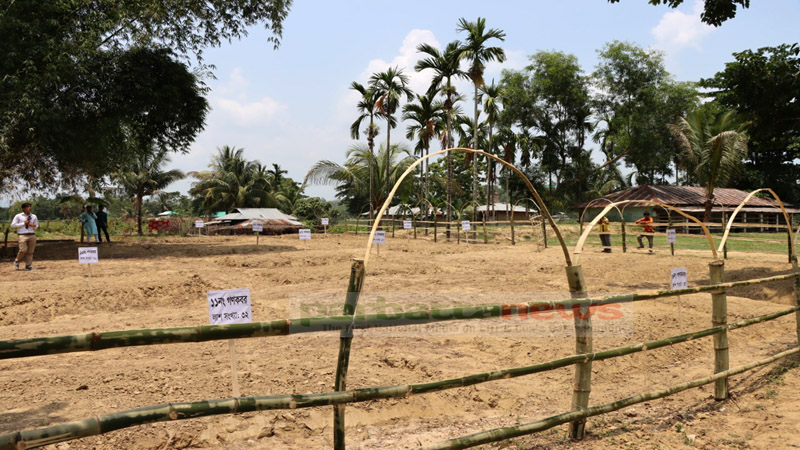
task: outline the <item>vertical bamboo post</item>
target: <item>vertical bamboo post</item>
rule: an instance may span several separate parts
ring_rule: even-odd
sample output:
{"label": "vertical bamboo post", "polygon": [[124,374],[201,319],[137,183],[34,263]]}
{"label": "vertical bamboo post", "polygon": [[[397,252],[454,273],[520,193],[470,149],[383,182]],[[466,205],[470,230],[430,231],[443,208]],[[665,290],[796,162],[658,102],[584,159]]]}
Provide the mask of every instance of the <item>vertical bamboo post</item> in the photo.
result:
{"label": "vertical bamboo post", "polygon": [[[795,306],[800,305],[800,277],[795,279],[794,287],[795,301]],[[796,318],[796,329],[798,340],[798,345],[800,345],[800,310],[795,312]],[[798,271],[798,260],[795,254],[793,258],[792,265],[793,270],[797,275]]]}
{"label": "vertical bamboo post", "polygon": [[[726,371],[729,367],[728,345],[727,330],[723,330],[714,335],[713,339],[715,354],[715,373]],[[725,288],[712,294],[712,326],[721,326],[727,324],[727,297]],[[709,265],[711,283],[718,284],[724,282],[724,261],[712,261]],[[715,382],[715,400],[723,400],[728,398],[728,378],[721,378]]]}
{"label": "vertical bamboo post", "polygon": [[[589,305],[573,307],[573,311],[576,340],[576,354],[584,354],[593,352],[591,313]],[[572,410],[587,408],[591,389],[591,374],[592,364],[591,359],[575,365],[573,387]],[[581,266],[567,266],[566,271],[571,297],[576,299],[588,297]],[[585,432],[586,418],[570,422],[569,434],[572,439],[583,439]]]}
{"label": "vertical bamboo post", "polygon": [[483,216],[483,224],[484,240],[484,244],[488,244],[488,236],[486,220],[486,215],[488,214],[488,210]]}
{"label": "vertical bamboo post", "polygon": [[787,234],[788,248],[788,255],[789,263],[793,263],[794,259],[792,253],[792,241],[791,236],[788,232]]}
{"label": "vertical bamboo post", "polygon": [[[668,215],[668,221],[669,221],[668,225],[668,229],[672,229],[673,227],[672,218],[671,220],[671,215]],[[675,243],[671,242],[670,243],[671,256],[674,256],[675,253],[674,244]]]}
{"label": "vertical bamboo post", "polygon": [[414,239],[417,239],[417,225],[416,221],[412,218],[412,223],[413,233]]}
{"label": "vertical bamboo post", "polygon": [[513,216],[510,222],[511,238],[512,247],[514,244],[515,246],[515,232]]}
{"label": "vertical bamboo post", "polygon": [[396,237],[395,236],[395,219],[394,216],[391,220],[392,228],[392,238]]}
{"label": "vertical bamboo post", "polygon": [[627,249],[626,236],[626,229],[624,216],[622,217],[621,218],[621,222],[622,242],[622,249],[623,253],[626,253]]}
{"label": "vertical bamboo post", "polygon": [[[335,381],[335,391],[342,391],[346,390],[346,380],[349,363],[350,350],[353,333],[353,324],[342,328],[340,336],[340,344]],[[363,284],[365,272],[365,268],[363,260],[357,259],[352,262],[349,284],[344,307],[344,315],[354,316],[359,297]],[[337,450],[345,450],[345,404],[339,404],[334,406],[334,448]]]}
{"label": "vertical bamboo post", "polygon": [[435,243],[438,242],[438,232],[437,221],[437,217],[434,213],[434,222],[433,220],[434,228],[434,241]]}
{"label": "vertical bamboo post", "polygon": [[548,248],[547,230],[545,217],[542,214],[541,219],[541,223],[543,235],[544,244],[544,248]]}
{"label": "vertical bamboo post", "polygon": [[460,244],[460,233],[461,227],[457,226],[456,228],[457,234],[457,244]]}

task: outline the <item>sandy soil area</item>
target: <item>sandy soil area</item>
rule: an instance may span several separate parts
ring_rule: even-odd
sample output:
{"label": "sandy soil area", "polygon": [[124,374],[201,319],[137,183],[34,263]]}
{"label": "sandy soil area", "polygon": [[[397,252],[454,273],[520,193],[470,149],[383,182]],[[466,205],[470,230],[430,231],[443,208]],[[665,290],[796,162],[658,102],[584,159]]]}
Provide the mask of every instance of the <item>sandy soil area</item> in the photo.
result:
{"label": "sandy soil area", "polygon": [[[125,329],[208,324],[207,290],[250,288],[255,321],[287,318],[311,303],[314,308],[341,311],[352,258],[363,256],[365,236],[315,235],[313,241],[300,243],[296,236],[262,237],[257,247],[254,237],[210,237],[125,240],[100,247],[100,264],[91,266],[77,264],[77,243],[42,244],[37,250],[34,272],[14,271],[7,258],[0,269],[0,340]],[[232,396],[229,343],[217,342],[138,347],[0,361],[0,433],[44,426],[146,405]],[[794,359],[731,378],[732,401],[714,402],[712,385],[591,419],[588,438],[578,443],[567,442],[564,427],[489,448],[800,448],[800,363]],[[477,304],[568,297],[563,254],[558,248],[539,249],[534,243],[475,245],[414,240],[400,233],[371,258],[359,313],[472,303]],[[452,323],[447,327],[357,331],[352,346],[348,388],[432,381],[547,361],[573,354],[572,321],[553,314],[551,320],[503,319]],[[413,447],[482,430],[532,421],[570,409],[572,368],[398,400],[376,401],[347,406],[348,447],[368,449]],[[147,425],[53,446],[59,449],[123,449],[205,448],[226,449],[331,448],[332,409],[326,408],[239,414]],[[236,341],[241,396],[332,391],[339,338],[335,332]],[[594,363],[591,404],[598,404],[708,375],[713,372],[712,338]],[[670,267],[687,267],[690,285],[708,283],[709,252],[688,252],[672,257],[667,253],[603,253],[595,245],[586,250],[581,260],[590,294],[669,288]],[[594,342],[596,351],[710,327],[710,294],[640,302],[596,327],[604,332]],[[797,345],[794,315],[729,333],[732,368]],[[784,309],[794,301],[790,281],[776,285],[742,288],[729,293],[729,322]],[[789,266],[781,254],[731,254],[725,266],[728,281],[787,273]]]}

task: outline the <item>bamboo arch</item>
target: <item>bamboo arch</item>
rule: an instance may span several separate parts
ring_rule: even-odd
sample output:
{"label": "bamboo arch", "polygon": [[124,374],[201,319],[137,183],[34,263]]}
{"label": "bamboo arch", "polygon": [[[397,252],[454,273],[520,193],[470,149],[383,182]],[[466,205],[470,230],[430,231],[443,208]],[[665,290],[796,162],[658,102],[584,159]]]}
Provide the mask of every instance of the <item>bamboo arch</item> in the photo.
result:
{"label": "bamboo arch", "polygon": [[583,210],[580,216],[579,220],[580,228],[581,232],[583,232],[584,223],[584,219],[585,215],[589,208],[593,206],[595,202],[604,201],[614,206],[618,213],[620,217],[621,222],[624,222],[624,218],[623,213],[612,201],[606,198],[600,197],[601,198],[596,198],[590,201]]}
{"label": "bamboo arch", "polygon": [[793,232],[790,219],[783,203],[779,196],[770,188],[760,188],[749,193],[745,199],[738,205],[729,218],[721,241],[719,246],[720,252],[725,245],[734,220],[740,211],[746,204],[756,193],[764,191],[769,192],[778,203],[787,225],[788,240],[793,244],[790,247],[790,259],[792,259],[796,256],[795,249],[795,236]]}
{"label": "bamboo arch", "polygon": [[[514,226],[515,222],[515,211],[520,202],[525,202],[525,201],[533,203],[534,206],[538,206],[534,200],[529,197],[525,197],[518,200],[511,205],[510,218],[509,217],[511,232],[511,237],[512,245],[515,245],[516,241],[515,236],[515,230]],[[546,236],[543,232],[544,247],[547,248],[546,241]],[[530,219],[530,213],[528,213],[529,217],[526,218],[531,224],[533,228],[533,221]],[[544,222],[542,222],[543,227],[544,229]]]}
{"label": "bamboo arch", "polygon": [[560,231],[545,205],[542,199],[528,178],[515,166],[496,156],[481,150],[461,147],[455,147],[453,148],[443,149],[420,158],[407,168],[397,181],[390,192],[380,210],[374,223],[367,242],[364,258],[364,268],[368,266],[370,251],[377,228],[378,221],[381,219],[400,185],[404,180],[416,167],[429,158],[439,155],[445,154],[451,151],[459,151],[481,155],[495,160],[515,173],[522,179],[535,199],[541,212],[546,216],[558,239],[562,248],[567,266],[573,266],[569,253],[569,250]]}
{"label": "bamboo arch", "polygon": [[582,234],[577,243],[573,252],[575,255],[575,264],[577,265],[584,246],[585,242],[593,228],[605,214],[618,204],[643,203],[655,206],[659,206],[666,209],[670,209],[678,213],[684,217],[698,223],[701,227],[708,241],[714,260],[719,260],[718,254],[709,231],[705,224],[696,218],[675,207],[661,203],[647,200],[626,200],[615,202],[605,207],[590,223],[588,227]]}

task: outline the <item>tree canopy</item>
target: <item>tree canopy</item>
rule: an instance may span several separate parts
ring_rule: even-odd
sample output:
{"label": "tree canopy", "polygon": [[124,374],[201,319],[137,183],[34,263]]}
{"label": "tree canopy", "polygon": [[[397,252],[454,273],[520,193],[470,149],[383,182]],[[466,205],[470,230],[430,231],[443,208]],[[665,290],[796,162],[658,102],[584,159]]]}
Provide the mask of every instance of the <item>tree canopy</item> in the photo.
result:
{"label": "tree canopy", "polygon": [[[749,8],[750,0],[705,0],[704,5],[704,9],[701,15],[701,20],[710,25],[719,26],[727,20],[735,17],[739,5],[744,9]],[[647,0],[652,5],[657,5],[664,4],[672,8],[676,8],[684,2],[684,0]],[[607,0],[611,3],[616,3],[621,0]]]}

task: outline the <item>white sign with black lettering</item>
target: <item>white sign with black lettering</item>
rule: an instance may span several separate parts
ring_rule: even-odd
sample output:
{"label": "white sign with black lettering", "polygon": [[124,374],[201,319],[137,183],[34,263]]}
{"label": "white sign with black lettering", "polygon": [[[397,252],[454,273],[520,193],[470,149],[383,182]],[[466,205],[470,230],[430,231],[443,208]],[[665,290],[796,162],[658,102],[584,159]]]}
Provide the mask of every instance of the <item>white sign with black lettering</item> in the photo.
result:
{"label": "white sign with black lettering", "polygon": [[676,243],[676,230],[674,229],[667,229],[667,242],[670,243]]}
{"label": "white sign with black lettering", "polygon": [[98,248],[94,247],[79,247],[79,264],[96,264],[99,262],[98,253]]}
{"label": "white sign with black lettering", "polygon": [[410,220],[404,220],[403,223],[403,228],[406,229],[412,229],[412,221]]}
{"label": "white sign with black lettering", "polygon": [[252,224],[252,231],[255,232],[262,232],[263,230],[263,222],[257,221],[253,221]]}
{"label": "white sign with black lettering", "polygon": [[322,218],[321,220],[321,224],[324,226],[328,226],[329,224],[329,218]]}
{"label": "white sign with black lettering", "polygon": [[465,231],[470,231],[471,229],[471,224],[469,220],[466,220],[462,221],[462,230]]}
{"label": "white sign with black lettering", "polygon": [[196,220],[194,223],[195,228],[204,228],[204,222],[201,220]]}
{"label": "white sign with black lettering", "polygon": [[672,289],[684,289],[688,288],[688,277],[686,268],[675,268],[671,270],[671,283]]}
{"label": "white sign with black lettering", "polygon": [[373,240],[373,244],[384,245],[386,241],[385,231],[381,230],[378,231],[377,230]]}
{"label": "white sign with black lettering", "polygon": [[311,240],[311,230],[309,229],[300,229],[299,232],[299,239],[302,240]]}
{"label": "white sign with black lettering", "polygon": [[250,293],[249,289],[233,289],[227,290],[208,291],[209,312],[210,322],[213,325],[244,323],[252,322],[251,303]]}

